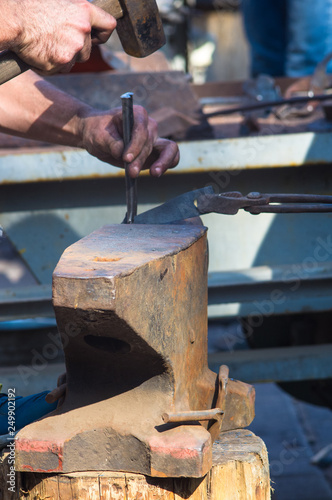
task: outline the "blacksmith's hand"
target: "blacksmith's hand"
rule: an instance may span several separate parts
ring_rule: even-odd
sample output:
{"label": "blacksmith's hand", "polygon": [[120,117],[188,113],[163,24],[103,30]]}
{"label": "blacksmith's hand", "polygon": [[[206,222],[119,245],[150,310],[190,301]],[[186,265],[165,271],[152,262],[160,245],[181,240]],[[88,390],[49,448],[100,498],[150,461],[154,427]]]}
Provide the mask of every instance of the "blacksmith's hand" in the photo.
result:
{"label": "blacksmith's hand", "polygon": [[130,176],[134,178],[138,176],[141,170],[149,169],[152,176],[159,177],[168,169],[175,167],[179,161],[179,150],[177,144],[172,141],[160,138],[157,132],[157,122],[149,117],[147,111],[141,106],[134,105],[134,122],[131,141],[125,151],[122,136],[122,108],[116,108],[106,112],[98,112],[94,109],[84,110],[84,116],[81,115],[81,132],[82,142],[78,145],[84,148],[91,154],[101,160],[116,166],[123,167],[126,161],[129,165]]}
{"label": "blacksmith's hand", "polygon": [[62,373],[58,378],[57,385],[58,386],[46,395],[45,399],[47,403],[52,404],[58,401],[58,407],[59,405],[60,407],[64,400],[66,392],[67,385],[66,382],[66,373]]}
{"label": "blacksmith's hand", "polygon": [[[42,74],[50,74],[56,72],[68,72],[76,61],[83,62],[89,60],[91,49],[91,44],[102,43],[107,41],[116,26],[116,20],[102,9],[95,6],[86,0],[14,0],[1,0],[1,10],[4,21],[0,34],[0,50],[11,49],[24,61]],[[93,39],[90,38],[93,29]]]}

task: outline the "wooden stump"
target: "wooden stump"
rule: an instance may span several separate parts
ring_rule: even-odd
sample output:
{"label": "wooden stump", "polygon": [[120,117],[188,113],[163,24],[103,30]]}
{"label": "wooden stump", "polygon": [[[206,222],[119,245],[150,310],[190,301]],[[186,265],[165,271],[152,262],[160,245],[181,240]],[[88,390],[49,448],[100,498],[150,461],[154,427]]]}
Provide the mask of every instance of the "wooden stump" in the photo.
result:
{"label": "wooden stump", "polygon": [[207,475],[200,479],[190,478],[151,478],[140,474],[107,472],[81,472],[51,475],[25,472],[16,473],[15,494],[8,491],[7,479],[9,470],[8,459],[8,453],[3,453],[0,471],[0,500],[7,500],[54,500],[178,500],[182,499],[193,500],[270,500],[270,490],[269,467],[266,447],[262,440],[249,431],[241,429],[222,433],[213,446],[213,467]]}

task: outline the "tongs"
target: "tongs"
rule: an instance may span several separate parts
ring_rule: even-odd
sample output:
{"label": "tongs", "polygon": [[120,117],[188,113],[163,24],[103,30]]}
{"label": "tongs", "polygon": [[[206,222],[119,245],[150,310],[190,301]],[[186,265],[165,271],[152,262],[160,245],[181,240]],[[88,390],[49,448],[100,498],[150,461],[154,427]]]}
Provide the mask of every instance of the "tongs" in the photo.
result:
{"label": "tongs", "polygon": [[206,194],[197,198],[196,205],[200,214],[215,212],[216,213],[233,215],[238,213],[239,209],[243,209],[251,214],[270,213],[297,213],[332,212],[332,196],[326,195],[304,194],[270,194],[255,192],[251,192],[244,197],[241,192],[233,191],[235,192],[227,192],[220,194]]}

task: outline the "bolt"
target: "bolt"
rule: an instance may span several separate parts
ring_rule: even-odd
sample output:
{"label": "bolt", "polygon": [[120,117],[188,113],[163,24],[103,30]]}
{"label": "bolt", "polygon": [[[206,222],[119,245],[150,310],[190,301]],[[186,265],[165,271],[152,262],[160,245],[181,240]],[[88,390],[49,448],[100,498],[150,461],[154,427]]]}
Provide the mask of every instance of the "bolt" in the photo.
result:
{"label": "bolt", "polygon": [[257,199],[261,198],[262,195],[258,192],[252,192],[248,194],[247,197],[248,198],[253,199]]}

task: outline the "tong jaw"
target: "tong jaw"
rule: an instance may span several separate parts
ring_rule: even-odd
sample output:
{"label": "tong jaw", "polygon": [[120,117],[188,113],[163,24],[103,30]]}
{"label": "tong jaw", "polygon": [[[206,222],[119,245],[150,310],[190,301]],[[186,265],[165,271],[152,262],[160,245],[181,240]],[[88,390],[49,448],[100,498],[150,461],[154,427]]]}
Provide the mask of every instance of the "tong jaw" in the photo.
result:
{"label": "tong jaw", "polygon": [[228,192],[220,194],[208,194],[197,199],[197,207],[200,213],[202,214],[214,212],[221,214],[234,215],[238,213],[239,209],[245,209],[253,206],[254,207],[261,205],[265,205],[269,202],[266,196],[256,192],[249,193],[247,196],[243,196],[241,192],[233,191],[235,192]]}

